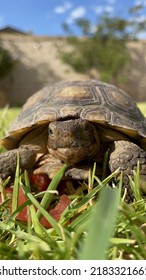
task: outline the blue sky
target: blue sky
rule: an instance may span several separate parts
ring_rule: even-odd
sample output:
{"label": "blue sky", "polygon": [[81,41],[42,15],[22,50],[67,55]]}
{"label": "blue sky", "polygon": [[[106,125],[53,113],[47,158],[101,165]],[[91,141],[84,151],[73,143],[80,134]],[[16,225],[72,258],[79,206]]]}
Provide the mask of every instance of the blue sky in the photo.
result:
{"label": "blue sky", "polygon": [[[144,11],[136,16],[138,21],[143,20],[146,16],[146,0],[81,0],[5,0],[1,0],[0,7],[0,28],[10,25],[25,31],[31,30],[35,34],[40,35],[44,35],[55,36],[59,35],[61,36],[65,34],[61,24],[67,22],[72,28],[76,19],[83,17],[88,19],[93,23],[93,29],[96,22],[96,18],[100,17],[104,12],[108,12],[112,16],[127,17],[128,8],[132,7],[136,4],[142,3],[145,7]],[[77,35],[78,35],[78,30],[74,29]],[[141,36],[146,38],[145,34],[141,34]]]}

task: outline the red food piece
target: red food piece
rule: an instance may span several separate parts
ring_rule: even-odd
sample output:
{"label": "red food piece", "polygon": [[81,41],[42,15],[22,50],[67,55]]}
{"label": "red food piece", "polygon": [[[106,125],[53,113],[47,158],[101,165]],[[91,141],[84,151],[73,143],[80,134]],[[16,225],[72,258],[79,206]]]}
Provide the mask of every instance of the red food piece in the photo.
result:
{"label": "red food piece", "polygon": [[[28,219],[28,207],[26,207],[28,206],[24,207],[22,211],[17,215],[17,219],[23,221],[27,221]],[[18,207],[20,206],[26,201],[26,197],[21,187],[19,187],[18,202]]]}
{"label": "red food piece", "polygon": [[[71,202],[71,201],[66,194],[65,194],[61,196],[58,203],[54,208],[49,211],[48,211],[51,216],[57,221],[60,219],[62,213],[67,207]],[[22,211],[17,215],[17,218],[18,220],[27,222],[28,220],[28,211],[27,207],[28,206],[24,207]],[[20,187],[19,186],[18,203],[18,207],[26,201],[26,197],[24,193],[22,188]],[[6,196],[11,195],[10,202],[10,213],[12,213],[12,197],[13,187],[9,187],[5,190],[6,192]],[[43,217],[42,217],[40,222],[41,222],[42,225],[47,228],[51,228],[52,227],[50,223]],[[2,199],[0,194],[0,203],[2,203]]]}
{"label": "red food piece", "polygon": [[[49,211],[48,211],[51,216],[57,221],[60,219],[62,213],[67,207],[71,202],[67,195],[62,195],[58,203],[55,207]],[[17,219],[23,221],[27,221],[28,219],[28,217],[27,206],[17,215]],[[19,195],[19,199],[18,206],[19,206],[26,201],[26,198],[21,188],[20,187]],[[42,217],[40,221],[42,225],[46,228],[50,228],[52,227],[50,223],[44,218],[46,217]]]}
{"label": "red food piece", "polygon": [[[61,196],[59,201],[57,205],[56,204],[55,208],[51,209],[49,212],[49,213],[57,222],[60,218],[62,213],[67,207],[71,202],[71,201],[68,197],[68,196],[64,194],[64,195]],[[41,223],[42,225],[47,228],[51,228],[52,227],[50,223],[43,217],[42,216]]]}
{"label": "red food piece", "polygon": [[47,175],[45,174],[40,174],[36,175],[32,174],[31,176],[30,174],[29,180],[30,178],[30,182],[39,192],[44,191],[47,189],[51,181]]}
{"label": "red food piece", "polygon": [[[10,209],[10,213],[12,213],[12,198],[13,188],[11,185],[9,188],[8,186],[5,190],[6,196],[7,199],[9,197],[10,198],[9,205]],[[17,219],[23,221],[27,221],[28,217],[27,212],[27,206],[17,215]],[[26,198],[24,193],[21,187],[19,187],[18,202],[18,207],[26,201]],[[2,198],[0,193],[0,203],[2,203]]]}

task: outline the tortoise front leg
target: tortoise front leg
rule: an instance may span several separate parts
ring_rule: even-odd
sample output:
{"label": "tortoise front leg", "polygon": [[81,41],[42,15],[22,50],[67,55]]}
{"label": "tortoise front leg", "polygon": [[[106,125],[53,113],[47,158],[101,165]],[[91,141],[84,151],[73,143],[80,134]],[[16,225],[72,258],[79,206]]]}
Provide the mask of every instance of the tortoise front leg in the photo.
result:
{"label": "tortoise front leg", "polygon": [[[33,172],[35,174],[40,174],[44,173],[47,174],[50,179],[54,179],[53,178],[59,170],[63,167],[64,163],[61,162],[61,160],[54,158],[52,155],[48,154],[41,158],[41,159],[36,165]],[[89,176],[89,170],[93,170],[93,168],[94,162],[89,162],[88,160],[81,163],[79,163],[73,166],[69,165],[64,175],[64,179],[87,180],[88,180]],[[97,172],[96,174],[97,176],[101,175],[101,168],[97,163]]]}
{"label": "tortoise front leg", "polygon": [[0,154],[0,177],[3,181],[4,180],[9,176],[11,176],[11,178],[13,178],[15,174],[17,163],[17,155],[19,155],[20,163],[20,167],[23,172],[25,169],[29,171],[33,166],[35,164],[36,158],[36,151],[35,149],[31,149],[28,145],[24,145],[20,147],[19,148],[8,151],[5,152]]}
{"label": "tortoise front leg", "polygon": [[123,181],[124,185],[123,187],[128,189],[127,190],[128,196],[131,197],[132,195],[132,191],[130,187],[129,180],[129,175],[132,176],[133,174],[133,170],[136,170],[138,161],[139,161],[140,165],[140,180],[141,186],[145,184],[146,186],[146,152],[137,145],[131,142],[121,140],[119,141],[114,141],[111,145],[110,149],[109,162],[109,167],[111,172],[113,172],[119,168],[121,172],[122,170],[124,175]]}

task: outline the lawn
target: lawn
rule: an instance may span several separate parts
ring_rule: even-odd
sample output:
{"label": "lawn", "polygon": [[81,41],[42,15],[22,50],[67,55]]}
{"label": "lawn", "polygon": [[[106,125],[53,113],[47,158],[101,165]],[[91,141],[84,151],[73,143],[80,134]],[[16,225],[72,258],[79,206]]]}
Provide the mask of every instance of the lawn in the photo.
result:
{"label": "lawn", "polygon": [[[129,181],[135,197],[134,202],[127,204],[124,201],[124,194],[121,198],[122,178],[122,174],[117,188],[113,188],[109,187],[109,183],[114,174],[100,181],[95,175],[95,169],[92,173],[90,182],[86,183],[80,183],[78,191],[73,188],[73,186],[69,185],[70,193],[69,198],[71,202],[62,213],[59,222],[54,219],[47,210],[54,198],[58,199],[57,188],[63,175],[66,165],[58,172],[45,191],[36,192],[32,192],[32,186],[27,172],[21,175],[19,165],[19,157],[14,184],[12,198],[12,203],[10,208],[10,198],[6,198],[6,185],[9,184],[7,180],[1,184],[2,202],[0,206],[0,260],[13,259],[25,259],[29,260],[42,259],[70,259],[108,259],[113,260],[117,259],[136,260],[146,260],[146,252],[145,248],[146,244],[146,203],[139,190],[139,166],[134,174],[134,178]],[[0,113],[1,118],[1,136],[6,130],[9,124],[15,117],[18,113],[20,109],[15,108],[7,110],[3,109]],[[19,215],[27,208],[27,222],[18,219]],[[137,104],[146,116],[146,103]],[[48,228],[40,222],[42,217],[52,226]],[[19,206],[20,191],[20,187],[23,194],[22,204]]]}
{"label": "lawn", "polygon": [[146,116],[146,102],[140,102],[137,104],[138,106],[145,116]]}

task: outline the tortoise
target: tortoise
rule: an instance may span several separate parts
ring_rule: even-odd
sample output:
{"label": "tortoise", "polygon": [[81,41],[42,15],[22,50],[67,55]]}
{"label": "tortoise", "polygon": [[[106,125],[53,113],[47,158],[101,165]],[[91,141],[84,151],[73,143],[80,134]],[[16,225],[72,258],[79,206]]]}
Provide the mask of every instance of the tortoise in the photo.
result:
{"label": "tortoise", "polygon": [[104,155],[107,150],[109,151],[108,166],[109,173],[119,169],[124,172],[125,187],[128,184],[128,176],[132,174],[132,170],[136,169],[137,163],[139,160],[141,177],[145,182],[146,178],[146,119],[139,109],[134,101],[122,90],[113,85],[96,80],[89,80],[85,81],[62,81],[45,87],[33,95],[27,100],[18,116],[13,122],[5,136],[0,142],[7,150],[0,155],[0,176],[3,180],[9,176],[14,177],[17,160],[17,155],[19,152],[21,170],[27,170],[35,174],[46,173],[51,180],[64,163],[69,167],[65,174],[65,178],[69,178],[85,180],[88,178],[88,170],[92,168],[94,162],[97,162],[97,169],[101,171]]}

